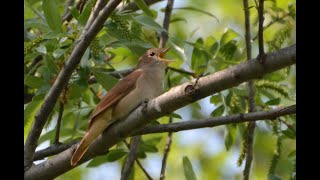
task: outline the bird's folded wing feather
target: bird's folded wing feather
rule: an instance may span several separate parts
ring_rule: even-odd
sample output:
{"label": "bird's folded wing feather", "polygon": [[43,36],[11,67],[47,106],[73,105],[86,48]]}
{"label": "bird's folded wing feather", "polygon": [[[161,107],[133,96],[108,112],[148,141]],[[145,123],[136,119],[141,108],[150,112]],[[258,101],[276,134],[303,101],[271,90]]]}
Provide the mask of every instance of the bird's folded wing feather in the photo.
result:
{"label": "bird's folded wing feather", "polygon": [[140,75],[141,75],[142,71],[141,69],[138,69],[128,75],[116,84],[107,94],[99,103],[91,115],[90,114],[89,121],[90,119],[89,128],[90,128],[92,123],[94,122],[95,117],[108,108],[116,103],[120,100],[135,88],[135,86],[136,82]]}

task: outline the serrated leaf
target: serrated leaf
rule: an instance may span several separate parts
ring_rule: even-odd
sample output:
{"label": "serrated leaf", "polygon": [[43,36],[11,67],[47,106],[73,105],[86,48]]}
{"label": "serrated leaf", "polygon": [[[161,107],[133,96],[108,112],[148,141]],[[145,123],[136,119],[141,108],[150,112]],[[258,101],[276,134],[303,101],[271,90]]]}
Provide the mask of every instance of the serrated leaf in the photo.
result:
{"label": "serrated leaf", "polygon": [[42,7],[44,14],[44,15],[49,26],[52,31],[62,32],[62,19],[60,15],[59,10],[57,6],[57,4],[58,4],[56,0],[42,0]]}
{"label": "serrated leaf", "polygon": [[133,20],[142,25],[154,30],[159,31],[163,31],[168,32],[165,29],[151,18],[143,14],[140,15],[135,17],[133,17]]}
{"label": "serrated leaf", "polygon": [[122,149],[113,149],[115,150],[110,150],[106,156],[100,156],[93,159],[87,166],[88,167],[96,167],[104,163],[109,162],[113,162],[121,158],[125,155],[129,153],[127,152]]}
{"label": "serrated leaf", "polygon": [[151,17],[152,17],[154,16],[152,12],[147,5],[144,0],[134,0],[135,4],[147,15]]}
{"label": "serrated leaf", "polygon": [[266,102],[265,105],[276,105],[280,104],[281,99],[279,98],[274,98],[276,99],[272,99]]}
{"label": "serrated leaf", "polygon": [[46,84],[47,84],[43,79],[32,75],[26,75],[25,79],[24,80],[24,84],[32,88],[34,88],[38,89]]}
{"label": "serrated leaf", "polygon": [[214,15],[213,14],[203,10],[193,7],[181,7],[179,8],[173,8],[173,9],[188,10],[199,12],[203,14],[207,15],[217,20],[218,24],[219,23],[219,19]]}
{"label": "serrated leaf", "polygon": [[82,25],[84,26],[86,23],[90,15],[92,7],[92,5],[91,1],[87,1],[86,5],[84,6],[83,10],[78,19],[78,22]]}
{"label": "serrated leaf", "polygon": [[195,180],[197,179],[195,174],[191,163],[188,157],[186,156],[184,156],[183,159],[183,166],[185,178],[188,180]]}
{"label": "serrated leaf", "polygon": [[224,110],[224,106],[222,105],[221,105],[215,109],[211,114],[211,116],[215,117],[219,117],[223,114]]}
{"label": "serrated leaf", "polygon": [[236,138],[237,129],[237,126],[235,125],[227,125],[227,133],[225,139],[225,145],[227,152],[234,143]]}
{"label": "serrated leaf", "polygon": [[108,92],[118,81],[118,80],[112,76],[105,72],[102,72],[98,70],[94,69],[92,69],[92,72],[96,78],[96,79]]}
{"label": "serrated leaf", "polygon": [[220,46],[222,47],[228,43],[232,40],[233,40],[239,36],[239,34],[233,30],[231,29],[227,29],[223,35],[222,36],[220,42]]}

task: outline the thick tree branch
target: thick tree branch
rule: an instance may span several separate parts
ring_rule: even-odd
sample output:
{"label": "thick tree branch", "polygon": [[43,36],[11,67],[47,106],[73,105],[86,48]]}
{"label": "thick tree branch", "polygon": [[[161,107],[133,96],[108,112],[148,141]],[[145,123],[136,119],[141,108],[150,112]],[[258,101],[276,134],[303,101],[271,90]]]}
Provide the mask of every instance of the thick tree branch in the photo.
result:
{"label": "thick tree branch", "polygon": [[276,108],[276,109],[266,111],[249,113],[245,114],[237,114],[223,117],[211,118],[203,120],[189,121],[175,123],[150,126],[144,128],[133,133],[135,135],[141,135],[158,133],[169,132],[175,132],[194,129],[210,127],[215,127],[217,126],[230,124],[246,122],[253,122],[261,120],[276,120],[276,118],[282,116],[286,115],[295,114],[296,112],[296,105],[292,105],[292,106]]}
{"label": "thick tree branch", "polygon": [[79,140],[75,140],[77,141],[72,141],[66,144],[55,144],[49,147],[42,150],[36,151],[34,157],[33,161],[44,159],[46,157],[58,154],[63,151],[69,148],[73,145],[81,141]]}
{"label": "thick tree branch", "polygon": [[92,25],[89,30],[78,43],[74,49],[65,65],[62,70],[59,74],[57,78],[52,87],[46,96],[42,105],[35,116],[34,123],[27,138],[24,148],[24,166],[26,171],[32,163],[33,157],[37,144],[39,137],[49,115],[52,111],[57,100],[62,91],[68,82],[70,78],[72,73],[76,67],[79,63],[85,51],[95,36],[100,30],[103,26],[103,24],[108,17],[109,17],[113,10],[117,7],[121,0],[110,0],[106,6],[105,6]]}
{"label": "thick tree branch", "polygon": [[[150,101],[145,111],[141,111],[143,107],[139,107],[130,114],[127,118],[112,125],[100,136],[95,140],[81,160],[77,165],[80,165],[96,156],[107,149],[113,146],[118,142],[122,141],[125,137],[129,136],[132,132],[147,125],[147,124],[184,106],[208,96],[222,91],[229,88],[237,86],[242,83],[252,79],[260,77],[264,75],[278,70],[296,63],[296,45],[291,46],[272,53],[267,54],[265,63],[262,65],[255,59],[250,60],[229,68],[197,79],[197,83],[193,82],[188,82],[170,89],[169,91]],[[31,167],[25,174],[25,180],[32,179],[52,179],[68,171],[76,166],[72,167],[69,163],[75,147],[74,145],[73,147],[36,166]]]}
{"label": "thick tree branch", "polygon": [[172,9],[174,4],[174,0],[167,0],[167,5],[165,11],[165,15],[163,23],[163,28],[167,30],[167,32],[163,31],[161,31],[159,47],[162,48],[164,48],[168,38],[168,33],[170,21],[170,18],[172,13]]}
{"label": "thick tree branch", "polygon": [[141,138],[141,136],[139,135],[134,137],[133,137],[131,142],[130,145],[130,151],[128,155],[122,170],[121,175],[121,180],[125,180],[129,179],[129,177],[131,173],[134,163],[137,157],[138,149]]}

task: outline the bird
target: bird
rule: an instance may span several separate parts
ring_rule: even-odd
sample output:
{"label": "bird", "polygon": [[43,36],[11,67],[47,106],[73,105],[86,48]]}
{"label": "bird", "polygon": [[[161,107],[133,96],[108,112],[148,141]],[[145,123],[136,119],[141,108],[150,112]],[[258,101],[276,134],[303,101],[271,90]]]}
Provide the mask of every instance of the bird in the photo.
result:
{"label": "bird", "polygon": [[94,140],[108,127],[115,122],[127,116],[143,102],[154,98],[162,94],[164,80],[165,70],[169,63],[173,62],[173,60],[164,59],[165,54],[170,48],[153,48],[149,49],[140,57],[137,65],[133,72],[132,72],[123,78],[103,97],[89,117],[89,122],[88,129],[74,152],[70,161],[71,165],[74,166],[78,163]]}

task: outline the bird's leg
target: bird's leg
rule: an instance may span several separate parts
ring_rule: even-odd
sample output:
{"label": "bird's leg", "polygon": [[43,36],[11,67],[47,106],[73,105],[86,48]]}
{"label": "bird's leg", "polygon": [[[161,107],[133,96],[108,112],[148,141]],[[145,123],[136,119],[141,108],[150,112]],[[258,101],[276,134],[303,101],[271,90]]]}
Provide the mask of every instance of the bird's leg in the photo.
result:
{"label": "bird's leg", "polygon": [[144,99],[142,102],[142,106],[141,104],[142,107],[142,111],[141,109],[142,113],[145,113],[147,110],[149,99],[145,98],[147,99]]}

